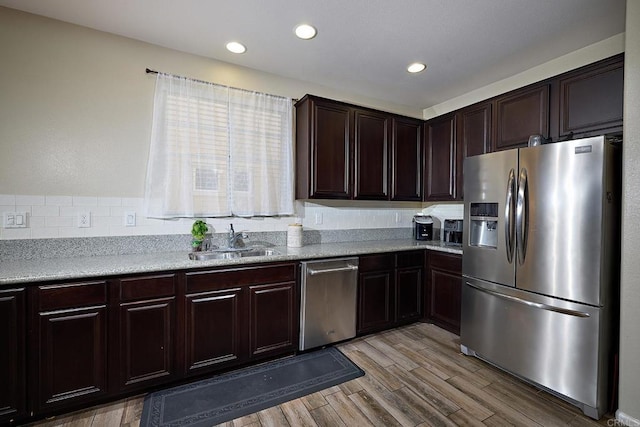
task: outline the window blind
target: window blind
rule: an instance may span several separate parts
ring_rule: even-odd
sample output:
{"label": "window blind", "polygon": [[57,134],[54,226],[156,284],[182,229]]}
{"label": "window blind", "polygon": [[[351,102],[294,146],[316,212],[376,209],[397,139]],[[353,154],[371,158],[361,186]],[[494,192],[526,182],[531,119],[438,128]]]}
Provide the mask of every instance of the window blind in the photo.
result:
{"label": "window blind", "polygon": [[191,217],[261,216],[293,215],[292,101],[286,98],[222,86],[159,73],[156,82],[151,143],[146,177],[144,211],[146,216],[160,218]]}

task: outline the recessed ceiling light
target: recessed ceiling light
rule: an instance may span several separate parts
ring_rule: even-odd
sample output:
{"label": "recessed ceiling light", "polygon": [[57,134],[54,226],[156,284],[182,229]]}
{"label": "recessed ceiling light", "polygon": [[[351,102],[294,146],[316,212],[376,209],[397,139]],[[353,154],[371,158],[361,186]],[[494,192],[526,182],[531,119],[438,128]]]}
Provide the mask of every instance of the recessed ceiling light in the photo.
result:
{"label": "recessed ceiling light", "polygon": [[226,46],[227,50],[231,52],[240,54],[246,52],[246,47],[242,44],[238,42],[228,42]]}
{"label": "recessed ceiling light", "polygon": [[302,24],[295,27],[295,35],[301,39],[307,40],[311,39],[315,37],[317,33],[317,31],[313,26],[306,24]]}
{"label": "recessed ceiling light", "polygon": [[426,65],[423,63],[412,63],[407,67],[407,71],[410,73],[418,73],[426,69]]}

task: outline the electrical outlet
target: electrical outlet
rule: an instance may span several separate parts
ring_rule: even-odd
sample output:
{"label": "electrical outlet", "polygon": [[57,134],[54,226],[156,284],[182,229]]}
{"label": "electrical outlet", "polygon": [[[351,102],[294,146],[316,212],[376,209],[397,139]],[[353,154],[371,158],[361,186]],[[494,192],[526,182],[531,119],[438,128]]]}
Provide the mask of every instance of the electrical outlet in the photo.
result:
{"label": "electrical outlet", "polygon": [[323,222],[323,214],[321,213],[316,213],[315,216],[315,224],[317,225],[321,225]]}
{"label": "electrical outlet", "polygon": [[134,211],[128,211],[124,213],[124,225],[127,227],[132,227],[136,225],[136,212]]}
{"label": "electrical outlet", "polygon": [[90,212],[84,211],[82,212],[78,212],[77,216],[77,220],[78,228],[87,228],[91,227],[91,217]]}
{"label": "electrical outlet", "polygon": [[401,214],[397,212],[395,214],[395,223],[400,223],[401,219]]}

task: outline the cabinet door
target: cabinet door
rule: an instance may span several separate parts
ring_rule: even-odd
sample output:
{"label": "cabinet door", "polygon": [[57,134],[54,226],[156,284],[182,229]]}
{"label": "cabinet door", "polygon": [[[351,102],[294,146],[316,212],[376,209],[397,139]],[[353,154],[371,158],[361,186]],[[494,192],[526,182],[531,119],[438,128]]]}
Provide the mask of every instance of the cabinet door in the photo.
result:
{"label": "cabinet door", "polygon": [[233,288],[218,291],[186,296],[186,332],[185,336],[186,342],[185,352],[187,373],[206,371],[229,365],[238,363],[246,359],[246,351],[243,345],[245,338],[243,334],[245,313],[243,299],[243,292],[241,288]]}
{"label": "cabinet door", "polygon": [[365,333],[385,329],[391,326],[394,321],[394,313],[392,308],[394,303],[393,298],[393,293],[394,277],[393,270],[386,270],[377,272],[359,273],[359,294],[358,333]]}
{"label": "cabinet door", "polygon": [[492,102],[485,102],[461,110],[457,118],[457,136],[456,140],[457,148],[456,171],[456,195],[458,200],[463,200],[463,172],[464,158],[487,153],[491,151],[491,126],[492,106]]}
{"label": "cabinet door", "polygon": [[354,198],[366,200],[388,200],[389,196],[388,187],[388,164],[390,115],[364,110],[355,110],[354,115],[355,178]]}
{"label": "cabinet door", "polygon": [[529,135],[539,134],[546,138],[549,137],[549,84],[542,84],[512,92],[496,99],[496,106],[494,151],[528,146]]}
{"label": "cabinet door", "polygon": [[397,117],[393,119],[392,133],[391,168],[392,172],[391,187],[392,188],[391,199],[399,201],[420,201],[422,197],[422,171],[423,167],[422,144],[422,121],[399,118]]}
{"label": "cabinet door", "polygon": [[107,343],[106,322],[107,312],[106,305],[96,307],[36,313],[36,327],[35,338],[37,342],[37,365],[34,374],[38,384],[35,393],[35,400],[36,411],[45,411],[51,409],[57,409],[64,406],[93,400],[107,395]]}
{"label": "cabinet door", "polygon": [[26,335],[25,322],[25,289],[20,289],[0,290],[0,350],[0,376],[2,380],[0,384],[0,424],[18,419],[26,414],[26,382],[25,359],[25,339]]}
{"label": "cabinet door", "polygon": [[425,172],[426,178],[425,189],[425,200],[430,201],[448,201],[456,199],[455,188],[456,166],[456,150],[455,115],[448,115],[427,122],[426,127],[426,157]]}
{"label": "cabinet door", "polygon": [[395,279],[396,297],[395,314],[396,322],[400,324],[409,322],[419,320],[422,315],[423,300],[423,282],[424,278],[423,274],[425,261],[425,250],[416,250],[414,251],[398,252],[396,255],[396,270]]}
{"label": "cabinet door", "polygon": [[126,391],[147,387],[171,380],[176,374],[176,305],[175,301],[176,287],[176,274],[170,273],[123,278],[111,282],[112,309],[111,327],[114,332],[110,341],[113,345],[117,359],[113,368],[117,373],[118,389]]}
{"label": "cabinet door", "polygon": [[350,131],[351,111],[349,107],[340,104],[314,100],[312,116],[311,156],[312,160],[311,169],[311,185],[310,198],[350,199],[351,195]]}
{"label": "cabinet door", "polygon": [[297,346],[297,327],[298,317],[294,316],[295,310],[295,282],[252,286],[249,290],[249,313],[250,317],[249,324],[250,329],[249,336],[250,357],[261,357],[289,351],[294,351]]}
{"label": "cabinet door", "polygon": [[420,319],[421,315],[421,306],[423,279],[423,268],[421,267],[398,268],[396,272],[396,321],[399,323],[406,323]]}
{"label": "cabinet door", "polygon": [[456,334],[460,334],[461,296],[462,281],[461,270],[461,256],[457,255],[450,255],[442,253],[429,252],[428,259],[428,266],[427,289],[425,303],[425,317],[435,324]]}
{"label": "cabinet door", "polygon": [[459,121],[458,140],[461,148],[460,153],[463,158],[488,153],[491,149],[491,132],[492,102],[485,102],[463,109],[459,114]]}
{"label": "cabinet door", "polygon": [[120,304],[120,389],[138,388],[151,385],[168,380],[174,373],[174,333],[175,305],[174,298]]}
{"label": "cabinet door", "polygon": [[617,56],[613,60],[609,60],[568,75],[560,80],[560,137],[568,136],[579,137],[605,133],[621,132],[623,117],[623,78],[624,64],[622,56]]}

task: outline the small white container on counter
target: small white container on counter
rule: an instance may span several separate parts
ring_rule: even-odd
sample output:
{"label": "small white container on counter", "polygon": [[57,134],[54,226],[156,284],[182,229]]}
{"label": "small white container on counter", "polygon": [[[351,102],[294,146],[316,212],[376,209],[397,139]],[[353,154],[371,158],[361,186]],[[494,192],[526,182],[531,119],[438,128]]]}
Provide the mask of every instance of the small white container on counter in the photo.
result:
{"label": "small white container on counter", "polygon": [[289,247],[298,248],[303,246],[303,228],[301,224],[289,224],[287,232],[287,246]]}

